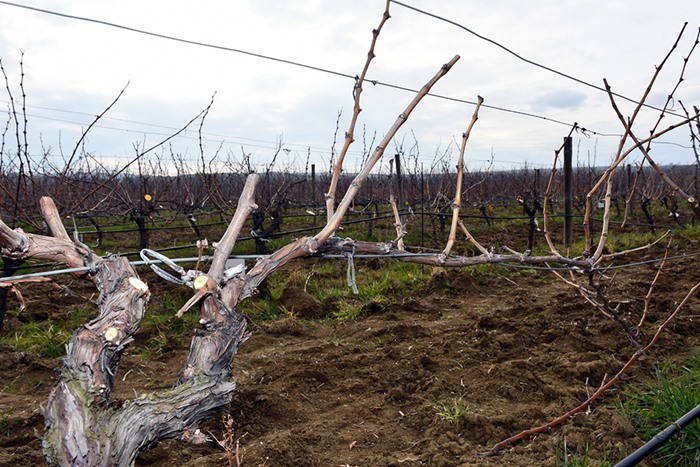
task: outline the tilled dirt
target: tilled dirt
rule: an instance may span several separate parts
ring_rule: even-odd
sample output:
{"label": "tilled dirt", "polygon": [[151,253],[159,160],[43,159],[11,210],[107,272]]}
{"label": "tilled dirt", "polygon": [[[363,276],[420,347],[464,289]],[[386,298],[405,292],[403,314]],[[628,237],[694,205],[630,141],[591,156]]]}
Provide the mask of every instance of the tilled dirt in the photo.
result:
{"label": "tilled dirt", "polygon": [[[548,422],[576,407],[623,366],[636,349],[619,325],[591,307],[576,292],[546,273],[527,271],[503,274],[435,269],[431,280],[410,294],[393,298],[389,308],[354,321],[340,322],[287,318],[262,325],[240,350],[233,369],[239,387],[229,408],[243,466],[359,466],[554,465],[565,444],[570,453],[585,451],[594,466],[606,455],[614,461],[641,445],[630,422],[616,408],[620,386],[558,428],[552,428],[507,447],[496,457],[479,456],[504,438]],[[2,348],[0,355],[0,465],[34,466],[43,464],[40,438],[44,423],[39,411],[53,383],[57,360],[35,360]],[[185,345],[151,359],[142,359],[135,350],[122,361],[114,395],[116,399],[171,386],[188,350]],[[643,357],[626,376],[633,381],[643,378],[650,365],[667,358],[680,359],[699,349],[700,308],[696,299],[674,322],[649,356]],[[658,282],[640,341],[645,344],[699,277],[694,261],[689,259],[669,264]],[[195,466],[228,465],[227,454],[214,443],[198,447],[170,440],[140,456],[137,465],[163,466],[180,465]],[[649,284],[658,265],[644,265],[617,275],[611,295],[621,301],[625,318],[632,324],[639,320]],[[452,423],[437,416],[441,405],[454,405],[455,400],[467,407],[467,413]],[[221,440],[226,433],[221,420],[216,419],[203,428]]]}

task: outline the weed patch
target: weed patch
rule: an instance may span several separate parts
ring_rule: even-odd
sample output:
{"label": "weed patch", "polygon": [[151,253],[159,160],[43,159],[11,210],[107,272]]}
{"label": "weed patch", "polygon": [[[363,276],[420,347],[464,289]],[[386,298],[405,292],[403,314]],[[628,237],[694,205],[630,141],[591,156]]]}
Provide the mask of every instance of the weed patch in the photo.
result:
{"label": "weed patch", "polygon": [[439,401],[435,404],[436,416],[439,419],[451,423],[455,423],[462,419],[465,415],[474,411],[474,407],[460,397],[458,398],[452,398]]}
{"label": "weed patch", "polygon": [[[696,353],[684,366],[678,367],[669,363],[654,369],[654,377],[650,382],[634,387],[623,394],[621,405],[626,416],[632,420],[640,437],[646,442],[700,404],[700,353]],[[700,460],[700,425],[696,422],[687,426],[658,449],[653,458],[659,466],[696,466]]]}

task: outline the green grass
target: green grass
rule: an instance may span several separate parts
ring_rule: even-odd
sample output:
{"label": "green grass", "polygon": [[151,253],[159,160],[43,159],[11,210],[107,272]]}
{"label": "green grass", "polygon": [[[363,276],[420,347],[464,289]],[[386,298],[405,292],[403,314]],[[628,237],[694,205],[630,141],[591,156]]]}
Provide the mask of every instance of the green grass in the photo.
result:
{"label": "green grass", "polygon": [[65,346],[71,338],[73,330],[68,330],[64,325],[49,320],[41,322],[30,322],[24,325],[21,330],[8,333],[1,338],[0,342],[18,352],[22,352],[34,357],[45,357],[54,358],[63,356],[65,353]]}
{"label": "green grass", "polygon": [[339,347],[339,346],[343,345],[343,339],[336,335],[336,334],[332,333],[332,334],[321,340],[324,342],[335,347]]}
{"label": "green grass", "polygon": [[[73,306],[61,319],[51,319],[44,321],[36,321],[25,323],[18,329],[6,331],[0,338],[0,344],[7,346],[16,352],[22,352],[34,358],[57,358],[65,355],[65,346],[71,338],[74,331],[81,325],[89,321],[96,315],[96,308],[88,304]],[[11,391],[11,387],[6,384],[0,391]]]}
{"label": "green grass", "polygon": [[73,306],[69,312],[65,314],[61,320],[56,320],[55,324],[59,325],[71,333],[80,326],[90,321],[97,316],[98,312],[97,307],[85,302],[84,304]]}
{"label": "green grass", "polygon": [[451,398],[438,401],[435,405],[435,416],[440,420],[451,423],[455,423],[462,419],[466,414],[474,412],[475,408],[469,404],[461,397],[456,398]]}
{"label": "green grass", "polygon": [[163,295],[166,304],[172,302],[171,304],[167,305],[165,311],[155,311],[152,307],[147,307],[145,315],[141,322],[140,332],[148,335],[147,344],[139,350],[140,357],[145,360],[155,355],[163,353],[171,349],[184,347],[187,339],[195,328],[200,326],[198,322],[199,318],[198,308],[191,309],[180,318],[176,317],[175,313],[186,300],[178,294],[167,293]]}
{"label": "green grass", "polygon": [[0,432],[3,436],[7,437],[11,436],[14,429],[13,422],[10,417],[9,413],[4,413],[0,415]]}
{"label": "green grass", "polygon": [[142,361],[146,361],[157,355],[163,354],[168,349],[183,343],[181,337],[177,335],[168,334],[163,328],[156,328],[155,332],[150,334],[146,345],[140,349],[139,348],[138,354]]}
{"label": "green grass", "polygon": [[[0,344],[5,345],[17,352],[23,352],[34,358],[57,358],[65,355],[65,346],[71,338],[74,331],[97,316],[97,308],[89,303],[74,306],[59,318],[25,323],[18,329],[8,331],[0,337]],[[139,330],[149,335],[147,347],[140,352],[144,358],[185,344],[185,340],[191,333],[192,329],[199,326],[199,313],[193,309],[181,318],[174,317],[175,313],[191,294],[183,288],[184,291],[166,292],[155,298],[147,308]],[[11,391],[11,387],[6,384],[0,391]]]}
{"label": "green grass", "polygon": [[255,322],[267,322],[281,317],[286,316],[283,310],[270,298],[252,297],[241,302],[238,307],[238,311],[247,315]]}
{"label": "green grass", "polygon": [[303,289],[331,311],[328,319],[341,321],[357,319],[364,315],[384,312],[390,304],[391,298],[419,290],[430,277],[431,268],[409,263],[402,263],[390,260],[380,260],[381,264],[370,267],[366,262],[358,260],[356,264],[356,282],[358,294],[354,294],[348,285],[346,277],[347,263],[343,261],[321,259],[314,262],[296,263],[292,269],[279,272],[268,277],[264,293],[257,294],[239,303],[238,310],[246,314],[255,322],[264,322],[294,315],[294,310],[279,303],[280,298],[286,287],[297,287]]}
{"label": "green grass", "polygon": [[359,304],[355,304],[346,302],[341,304],[340,308],[331,314],[331,318],[340,321],[349,321],[358,319],[365,314],[365,309]]}
{"label": "green grass", "polygon": [[581,449],[576,449],[568,444],[565,437],[562,442],[555,445],[555,465],[558,467],[589,467],[593,466],[600,467],[608,467],[612,466],[624,458],[620,452],[615,456],[612,449],[606,443],[602,447],[602,459],[596,460],[592,458],[591,446],[587,444]]}
{"label": "green grass", "polygon": [[16,394],[20,391],[18,383],[20,377],[19,375],[14,377],[11,381],[4,381],[0,386],[0,394]]}
{"label": "green grass", "polygon": [[649,244],[654,242],[663,234],[663,230],[657,228],[657,232],[653,234],[650,232],[615,232],[611,230],[611,231],[607,245],[610,250],[614,252],[628,250]]}
{"label": "green grass", "polygon": [[[647,441],[700,404],[700,353],[697,353],[681,367],[669,363],[656,367],[651,381],[631,388],[622,395],[621,406],[624,413],[633,423],[639,436]],[[700,461],[700,423],[696,420],[673,437],[657,450],[653,457],[657,466],[697,466]]]}
{"label": "green grass", "polygon": [[695,241],[700,240],[700,223],[693,224],[687,225],[683,228],[674,230],[673,235],[678,238],[685,241]]}

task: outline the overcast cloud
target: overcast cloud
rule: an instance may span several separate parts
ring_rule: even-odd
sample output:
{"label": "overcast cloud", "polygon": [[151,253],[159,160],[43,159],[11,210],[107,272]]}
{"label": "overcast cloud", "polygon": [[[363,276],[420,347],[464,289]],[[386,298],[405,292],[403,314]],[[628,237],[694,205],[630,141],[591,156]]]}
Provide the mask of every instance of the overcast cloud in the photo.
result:
{"label": "overcast cloud", "polygon": [[[84,149],[103,159],[133,156],[136,146],[154,144],[192,119],[216,97],[203,127],[206,158],[252,153],[255,162],[267,162],[279,137],[285,143],[281,163],[304,162],[309,150],[313,162],[327,168],[339,113],[341,139],[352,112],[352,79],[241,54],[166,40],[111,27],[42,13],[0,3],[0,55],[15,97],[19,97],[20,55],[24,51],[25,88],[27,95],[31,154],[42,153],[42,144],[56,154],[70,152],[83,129],[128,85],[121,99],[90,133]],[[661,106],[676,82],[700,27],[700,2],[690,0],[638,1],[561,0],[466,2],[462,0],[406,0],[408,4],[452,20],[507,47],[526,58],[601,87],[606,77],[616,92],[637,100],[686,21],[689,25],[651,93],[649,103]],[[486,104],[580,126],[608,136],[575,133],[577,150],[602,162],[612,158],[622,129],[604,93],[529,64],[454,26],[392,3],[391,16],[379,38],[369,78],[417,90],[457,53],[462,59],[433,90],[438,94],[472,102],[482,95]],[[334,0],[138,1],[36,0],[17,3],[176,37],[280,58],[351,75],[361,72],[374,29],[378,25],[384,6],[383,0]],[[496,167],[518,167],[525,163],[546,166],[570,127],[550,120],[484,108],[468,146],[469,168],[479,168],[494,155]],[[474,106],[437,98],[425,98],[399,134],[395,146],[409,152],[417,138],[421,161],[428,167],[437,154],[462,136]],[[349,169],[353,170],[373,137],[381,137],[413,96],[407,92],[367,83]],[[684,164],[694,162],[687,131],[678,131],[652,148],[659,162]],[[680,111],[678,99],[689,108],[700,105],[700,51],[696,51],[685,71],[685,80],[677,91],[674,110]],[[172,150],[193,161],[198,159],[197,123],[172,143]],[[646,136],[657,114],[645,109],[636,130]],[[623,114],[630,115],[634,104],[619,101]],[[6,109],[8,98],[4,92],[0,99]]]}

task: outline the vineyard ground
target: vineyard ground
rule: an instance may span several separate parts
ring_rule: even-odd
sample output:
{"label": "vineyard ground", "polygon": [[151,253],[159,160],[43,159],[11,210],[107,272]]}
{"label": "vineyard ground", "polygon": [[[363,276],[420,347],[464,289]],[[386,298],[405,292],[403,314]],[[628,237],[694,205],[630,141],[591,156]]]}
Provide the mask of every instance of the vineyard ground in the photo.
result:
{"label": "vineyard ground", "polygon": [[[434,465],[556,465],[565,448],[572,455],[587,456],[593,465],[616,459],[643,444],[617,406],[623,384],[606,394],[604,399],[562,426],[508,447],[499,457],[485,458],[476,456],[503,438],[553,419],[581,403],[624,364],[635,350],[619,325],[600,315],[571,289],[557,281],[550,273],[499,268],[454,270],[433,269],[411,292],[391,295],[381,304],[367,303],[363,317],[351,320],[303,319],[286,304],[291,315],[261,323],[237,355],[234,371],[239,388],[228,410],[233,420],[234,439],[239,438],[244,466]],[[59,359],[33,356],[0,347],[0,465],[32,466],[43,465],[40,437],[44,427],[40,410],[55,380]],[[157,335],[145,328],[121,364],[114,396],[117,401],[130,399],[135,394],[170,387],[185,359],[188,344],[160,329]],[[21,286],[28,310],[8,316],[6,337],[31,320],[56,319],[93,291],[74,280],[69,290],[44,283]],[[679,362],[700,348],[700,316],[697,300],[674,323],[651,354],[634,367],[624,385],[645,379],[652,365],[670,358]],[[646,342],[698,278],[696,261],[689,259],[669,263],[658,281],[642,342]],[[198,447],[170,440],[139,457],[137,466],[193,466],[226,465],[226,453],[214,443]],[[652,264],[621,271],[616,278],[612,296],[629,301],[623,305],[630,323],[639,319],[646,292],[658,266]],[[158,300],[160,284],[154,277],[144,274],[152,289],[151,313],[175,313]],[[358,286],[362,289],[362,268],[391,268],[391,262],[358,260]],[[202,428],[221,440],[226,431],[219,417]],[[453,423],[438,415],[439,410],[461,408],[465,413]],[[698,241],[676,242],[672,253],[697,251]],[[166,340],[161,352],[144,354],[150,339]],[[659,258],[662,247],[633,259]],[[301,287],[295,289],[297,304],[309,298]],[[336,304],[322,303],[320,314],[328,314]],[[311,274],[307,284],[311,288],[317,278]],[[304,272],[306,263],[291,265]]]}

